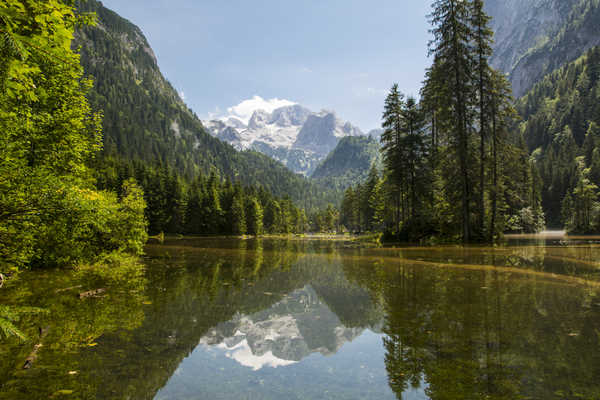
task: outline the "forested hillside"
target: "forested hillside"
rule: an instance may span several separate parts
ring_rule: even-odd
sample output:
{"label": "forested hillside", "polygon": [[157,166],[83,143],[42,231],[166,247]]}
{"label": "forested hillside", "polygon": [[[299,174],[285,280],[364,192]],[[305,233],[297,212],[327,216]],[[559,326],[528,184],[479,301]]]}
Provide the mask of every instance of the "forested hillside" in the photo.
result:
{"label": "forested hillside", "polygon": [[543,183],[542,199],[550,227],[558,227],[568,225],[569,229],[582,232],[596,231],[599,227],[597,204],[598,187],[600,178],[600,48],[596,47],[575,61],[546,76],[525,96],[518,101],[518,111],[523,118],[522,131],[533,156],[537,160]]}
{"label": "forested hillside", "polygon": [[378,138],[367,137],[363,136],[342,138],[336,147],[318,167],[312,175],[311,178],[328,187],[333,187],[344,191],[347,187],[366,180],[370,169],[374,164],[377,168],[381,168],[381,161],[380,146]]}
{"label": "forested hillside", "polygon": [[92,107],[103,112],[104,144],[102,155],[146,162],[155,167],[169,167],[178,171],[187,179],[193,179],[201,173],[207,175],[214,171],[223,179],[227,178],[249,185],[261,186],[278,196],[290,196],[297,204],[308,209],[323,207],[330,201],[335,201],[334,195],[286,169],[283,165],[254,151],[240,152],[206,133],[200,121],[179,97],[176,91],[162,75],[153,52],[139,28],[106,8],[99,1],[91,0],[79,3],[79,11],[97,13],[97,26],[85,26],[77,31],[73,47],[79,50],[85,75],[93,78],[94,86],[89,96]]}

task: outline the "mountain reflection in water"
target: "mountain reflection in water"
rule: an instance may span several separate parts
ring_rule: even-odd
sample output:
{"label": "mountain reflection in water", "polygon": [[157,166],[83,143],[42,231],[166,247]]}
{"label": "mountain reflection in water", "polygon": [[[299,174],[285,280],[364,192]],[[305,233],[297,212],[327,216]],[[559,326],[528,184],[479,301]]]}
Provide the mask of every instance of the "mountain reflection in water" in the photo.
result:
{"label": "mountain reflection in water", "polygon": [[[258,370],[266,366],[274,367],[291,365],[316,352],[326,355],[335,354],[346,342],[351,341],[363,332],[363,328],[346,328],[335,314],[320,299],[312,286],[308,285],[291,293],[270,308],[248,316],[236,315],[233,319],[210,330],[200,341],[202,345],[224,350],[226,356],[235,360],[242,365]],[[319,336],[313,333],[319,331]]]}
{"label": "mountain reflection in water", "polygon": [[[550,246],[517,238],[505,247],[453,247],[364,249],[342,242],[287,240],[243,240],[181,239],[147,247],[146,269],[133,280],[127,273],[113,278],[86,273],[49,272],[24,274],[18,284],[0,292],[0,303],[37,305],[51,310],[43,322],[37,316],[22,322],[32,336],[40,324],[51,328],[32,370],[19,369],[33,345],[9,341],[0,344],[0,399],[64,397],[87,399],[395,399],[429,399],[600,398],[600,262],[600,248],[581,239],[571,245],[561,240]],[[70,293],[56,291],[79,285],[107,288],[107,297],[80,301]]]}

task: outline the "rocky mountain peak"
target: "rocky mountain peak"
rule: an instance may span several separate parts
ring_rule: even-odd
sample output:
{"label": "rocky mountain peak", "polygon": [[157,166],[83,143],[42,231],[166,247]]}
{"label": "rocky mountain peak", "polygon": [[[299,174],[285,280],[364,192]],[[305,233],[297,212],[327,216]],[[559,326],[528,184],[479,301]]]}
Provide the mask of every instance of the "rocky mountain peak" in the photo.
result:
{"label": "rocky mountain peak", "polygon": [[265,127],[266,125],[270,120],[270,114],[263,110],[258,110],[253,113],[253,114],[248,124],[248,128],[252,130],[257,130]]}
{"label": "rocky mountain peak", "polygon": [[225,122],[226,125],[233,128],[240,129],[244,129],[247,127],[244,123],[244,122],[239,119],[234,117],[229,117]]}
{"label": "rocky mountain peak", "polygon": [[231,144],[239,150],[252,149],[267,155],[283,163],[294,172],[310,175],[342,138],[348,136],[358,136],[363,135],[360,129],[338,118],[334,112],[326,111],[315,113],[300,105],[296,104],[277,108],[270,113],[264,110],[258,110],[254,111],[247,125],[234,116],[219,121],[205,121],[204,125],[212,135]]}
{"label": "rocky mountain peak", "polygon": [[319,154],[327,155],[337,144],[341,137],[364,135],[361,131],[348,122],[345,123],[336,117],[335,113],[326,111],[320,112],[322,113],[310,115],[299,133],[296,141],[293,147],[307,149],[315,152]]}
{"label": "rocky mountain peak", "polygon": [[281,127],[298,126],[303,125],[308,117],[311,113],[309,110],[299,105],[288,106],[279,108],[273,111],[270,123],[274,124]]}

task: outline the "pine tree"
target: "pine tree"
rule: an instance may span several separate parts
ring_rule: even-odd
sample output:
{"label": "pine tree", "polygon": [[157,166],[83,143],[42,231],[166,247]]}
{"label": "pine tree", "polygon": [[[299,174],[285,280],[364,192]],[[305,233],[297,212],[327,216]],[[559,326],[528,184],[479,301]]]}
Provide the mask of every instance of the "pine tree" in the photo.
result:
{"label": "pine tree", "polygon": [[596,212],[598,200],[598,186],[594,183],[590,181],[589,176],[590,170],[585,167],[583,157],[578,157],[578,180],[573,192],[573,199],[574,217],[573,230],[579,233],[591,233],[593,230],[593,223],[596,219]]}
{"label": "pine tree", "polygon": [[471,6],[471,23],[473,27],[475,62],[474,68],[476,72],[478,105],[480,146],[479,163],[480,169],[479,173],[478,220],[478,228],[479,234],[482,239],[485,237],[485,178],[486,150],[485,141],[489,134],[489,109],[488,105],[493,91],[492,74],[491,68],[489,65],[489,59],[492,53],[493,32],[489,27],[489,21],[492,19],[485,13],[483,0],[473,0]]}
{"label": "pine tree", "polygon": [[264,227],[267,232],[272,233],[282,233],[281,224],[281,208],[279,204],[276,200],[270,199],[265,208],[264,217]]}
{"label": "pine tree", "polygon": [[257,200],[253,197],[249,197],[247,201],[246,213],[247,225],[247,230],[249,234],[257,236],[262,235],[263,231],[263,210],[261,206]]}
{"label": "pine tree", "polygon": [[383,180],[378,180],[373,189],[370,196],[369,201],[370,208],[374,211],[370,223],[371,227],[376,230],[382,230],[385,220],[385,202],[383,184]]}
{"label": "pine tree", "polygon": [[203,233],[203,217],[202,212],[203,198],[201,190],[198,186],[195,185],[191,187],[189,196],[186,207],[185,216],[185,231],[189,234],[196,234]]}
{"label": "pine tree", "polygon": [[353,232],[357,231],[356,224],[356,214],[354,209],[355,199],[355,193],[352,187],[349,187],[345,192],[342,202],[340,214],[340,222],[348,231]]}
{"label": "pine tree", "polygon": [[503,185],[502,178],[503,174],[500,168],[503,150],[509,147],[506,139],[508,126],[515,118],[516,112],[512,105],[512,99],[510,85],[505,76],[494,69],[491,73],[491,89],[489,96],[490,127],[492,154],[492,166],[491,211],[488,240],[493,241],[498,232],[499,208],[499,201],[501,200]]}
{"label": "pine tree", "polygon": [[436,0],[433,4],[433,11],[430,16],[434,38],[430,45],[430,53],[435,55],[437,69],[444,71],[444,76],[437,74],[431,75],[436,79],[442,79],[433,86],[444,87],[440,95],[442,103],[448,105],[438,117],[445,121],[444,126],[450,126],[452,130],[449,134],[449,141],[459,165],[459,187],[460,185],[462,239],[466,242],[471,241],[470,203],[472,199],[472,186],[469,174],[469,138],[473,124],[471,111],[471,94],[473,90],[473,67],[474,63],[471,42],[472,34],[470,16],[471,16],[470,3],[462,0]]}
{"label": "pine tree", "polygon": [[365,229],[368,231],[372,230],[373,226],[372,223],[375,214],[375,210],[371,201],[371,198],[376,187],[380,180],[378,171],[375,165],[373,165],[370,170],[367,180],[363,188],[364,192],[363,199],[363,204],[362,206],[365,224]]}
{"label": "pine tree", "polygon": [[404,121],[404,128],[401,142],[404,154],[406,179],[410,188],[410,205],[409,207],[411,219],[415,220],[418,212],[424,208],[424,204],[418,201],[419,195],[418,191],[423,189],[426,182],[420,180],[427,177],[425,171],[428,152],[424,136],[424,124],[425,126],[424,113],[414,98],[409,97],[406,102],[403,108],[402,113]]}
{"label": "pine tree", "polygon": [[219,188],[218,179],[215,174],[212,173],[207,183],[206,194],[203,199],[203,205],[202,209],[203,219],[203,229],[205,233],[220,233],[223,228],[223,210],[221,207],[221,201],[219,193]]}
{"label": "pine tree", "polygon": [[234,235],[243,235],[247,232],[246,218],[244,204],[243,195],[241,191],[236,191],[232,201],[231,208],[231,221],[230,219],[231,226],[231,230]]}
{"label": "pine tree", "polygon": [[395,221],[397,233],[400,231],[401,217],[403,198],[404,176],[403,172],[402,135],[404,122],[402,112],[404,101],[404,95],[399,92],[398,85],[394,83],[385,101],[382,127],[384,131],[381,137],[382,147],[383,161],[386,172],[388,176],[388,182],[392,185],[395,198],[395,203],[396,216]]}
{"label": "pine tree", "polygon": [[570,193],[567,193],[564,198],[562,202],[561,213],[561,221],[565,229],[569,232],[573,230],[574,205],[572,197]]}

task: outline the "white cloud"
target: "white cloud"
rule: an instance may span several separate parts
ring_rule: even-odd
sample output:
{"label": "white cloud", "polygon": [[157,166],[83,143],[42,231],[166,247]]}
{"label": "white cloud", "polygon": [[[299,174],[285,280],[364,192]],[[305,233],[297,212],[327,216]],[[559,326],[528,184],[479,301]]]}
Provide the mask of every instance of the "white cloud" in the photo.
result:
{"label": "white cloud", "polygon": [[186,98],[185,94],[183,90],[182,89],[179,93],[179,96],[183,102],[184,100],[185,102]]}
{"label": "white cloud", "polygon": [[229,115],[226,117],[235,117],[247,124],[255,111],[259,110],[263,110],[269,113],[273,112],[277,108],[298,104],[288,100],[275,98],[266,100],[259,96],[255,95],[253,98],[243,101],[237,105],[227,109]]}

